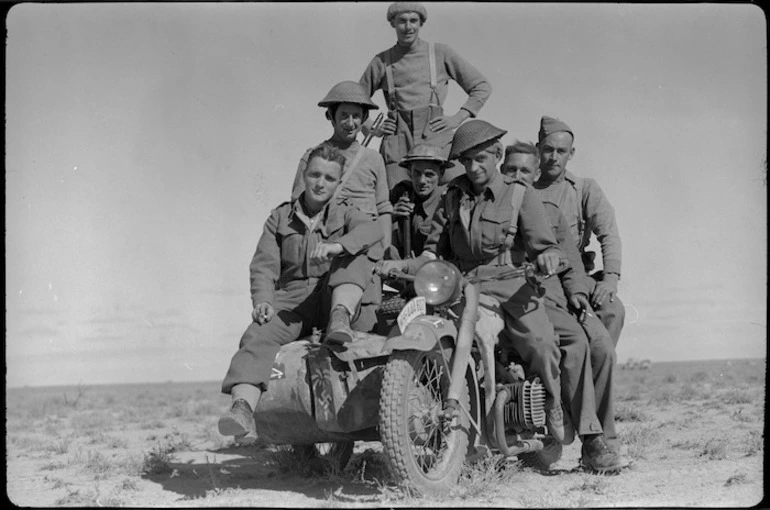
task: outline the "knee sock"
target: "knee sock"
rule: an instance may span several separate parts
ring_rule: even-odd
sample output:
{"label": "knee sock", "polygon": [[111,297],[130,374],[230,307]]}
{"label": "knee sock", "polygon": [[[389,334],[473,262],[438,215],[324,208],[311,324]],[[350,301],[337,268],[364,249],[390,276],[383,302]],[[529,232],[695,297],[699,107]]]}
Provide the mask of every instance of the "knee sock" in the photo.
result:
{"label": "knee sock", "polygon": [[358,310],[364,292],[362,288],[354,284],[348,283],[338,285],[338,286],[333,289],[331,299],[331,307],[332,311],[336,306],[342,306],[346,308],[350,314],[351,318],[355,317]]}
{"label": "knee sock", "polygon": [[253,411],[255,410],[261,396],[262,392],[260,388],[251,384],[236,384],[231,391],[232,400],[243,399],[247,402]]}

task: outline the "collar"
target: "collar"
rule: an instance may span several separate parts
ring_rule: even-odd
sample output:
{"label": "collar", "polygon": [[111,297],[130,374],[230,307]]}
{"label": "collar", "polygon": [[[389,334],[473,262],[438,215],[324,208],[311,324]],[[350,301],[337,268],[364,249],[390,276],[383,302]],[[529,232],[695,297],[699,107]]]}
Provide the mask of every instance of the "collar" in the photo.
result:
{"label": "collar", "polygon": [[416,195],[416,202],[422,209],[425,213],[432,216],[432,211],[434,213],[440,198],[445,192],[446,186],[437,186],[431,196],[430,196],[423,200],[421,200]]}
{"label": "collar", "polygon": [[421,39],[418,35],[417,41],[413,45],[408,48],[404,48],[397,43],[392,48],[396,55],[402,55],[411,53],[415,53],[427,47],[428,43]]}
{"label": "collar", "polygon": [[[482,193],[485,197],[494,199],[501,196],[504,192],[505,182],[506,182],[502,174],[496,170],[491,182],[487,183]],[[473,187],[467,175],[463,175],[452,181],[450,187],[459,187],[464,193],[474,197],[478,195],[473,191]]]}
{"label": "collar", "polygon": [[545,184],[540,181],[533,183],[533,187],[540,189],[545,189],[549,187],[560,183],[566,180],[573,185],[576,183],[577,177],[568,170],[565,170],[563,174],[558,178],[551,182],[547,184]]}
{"label": "collar", "polygon": [[[307,217],[302,207],[302,200],[304,199],[305,191],[303,191],[298,197],[291,202],[291,209],[289,215],[289,219],[292,219],[299,213],[304,216]],[[331,200],[326,204],[325,204],[319,212],[324,223],[325,223],[333,206],[332,202],[335,202],[335,200]]]}
{"label": "collar", "polygon": [[323,143],[331,145],[339,150],[344,151],[354,150],[361,144],[355,139],[352,143],[345,147],[340,142],[336,141],[330,138]]}

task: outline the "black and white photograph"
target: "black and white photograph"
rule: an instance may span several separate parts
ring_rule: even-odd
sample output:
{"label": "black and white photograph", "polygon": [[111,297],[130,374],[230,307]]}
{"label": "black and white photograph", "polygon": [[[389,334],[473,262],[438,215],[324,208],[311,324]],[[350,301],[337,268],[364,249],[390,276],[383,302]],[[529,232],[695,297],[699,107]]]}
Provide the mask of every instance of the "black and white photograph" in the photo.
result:
{"label": "black and white photograph", "polygon": [[753,507],[764,503],[767,324],[767,17],[755,3],[285,2],[44,2],[12,4],[5,9],[5,313],[6,495],[19,507],[67,507],[457,508]]}

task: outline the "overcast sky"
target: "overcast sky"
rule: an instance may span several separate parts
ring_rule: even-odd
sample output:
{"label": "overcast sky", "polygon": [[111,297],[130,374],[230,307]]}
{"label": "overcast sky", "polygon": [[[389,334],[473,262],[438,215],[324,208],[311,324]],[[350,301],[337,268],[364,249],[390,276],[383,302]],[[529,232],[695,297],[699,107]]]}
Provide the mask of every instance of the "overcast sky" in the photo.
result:
{"label": "overcast sky", "polygon": [[[316,103],[340,80],[357,80],[372,57],[396,41],[385,15],[388,3],[271,4],[267,3],[127,4],[19,4],[7,15],[6,78],[6,357],[8,386],[204,380],[222,379],[251,314],[248,266],[269,210],[288,198],[297,162],[306,149],[328,137],[331,128]],[[420,36],[448,44],[489,78],[494,91],[479,117],[509,131],[503,141],[534,140],[542,114],[563,118],[576,134],[571,172],[597,180],[615,207],[623,245],[623,272],[618,292],[627,306],[627,322],[618,347],[618,359],[648,358],[654,361],[766,356],[767,190],[764,181],[767,129],[767,50],[764,12],[752,5],[639,5],[427,3],[429,18]],[[465,96],[453,83],[445,109],[454,114]],[[379,91],[374,101],[385,107]]]}

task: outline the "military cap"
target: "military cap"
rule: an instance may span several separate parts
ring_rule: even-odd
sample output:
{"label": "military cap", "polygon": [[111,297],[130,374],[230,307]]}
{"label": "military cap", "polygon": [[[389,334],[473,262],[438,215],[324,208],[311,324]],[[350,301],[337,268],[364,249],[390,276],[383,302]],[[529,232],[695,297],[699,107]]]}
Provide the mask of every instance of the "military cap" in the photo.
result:
{"label": "military cap", "polygon": [[459,158],[463,153],[470,149],[483,145],[487,145],[498,140],[508,132],[496,127],[485,121],[477,119],[472,119],[460,125],[455,132],[453,137],[451,149],[449,157],[450,160]]}
{"label": "military cap", "polygon": [[358,104],[367,109],[379,109],[378,105],[372,102],[371,98],[360,83],[352,81],[343,81],[333,86],[324,99],[317,104],[322,107],[329,107],[336,104],[343,103],[351,103]]}
{"label": "military cap", "polygon": [[403,2],[395,2],[390,5],[387,12],[387,19],[390,23],[399,14],[407,12],[414,12],[419,15],[423,24],[427,21],[427,11],[421,2],[409,2],[405,1]]}
{"label": "military cap", "polygon": [[399,166],[409,169],[410,167],[410,163],[414,161],[430,161],[438,163],[441,169],[451,165],[444,155],[442,149],[430,144],[418,144],[410,150],[408,154],[399,162]]}
{"label": "military cap", "polygon": [[574,134],[568,126],[561,120],[547,116],[542,116],[540,124],[540,129],[538,135],[539,140],[541,141],[550,134],[557,132],[567,132],[571,134],[574,139]]}

